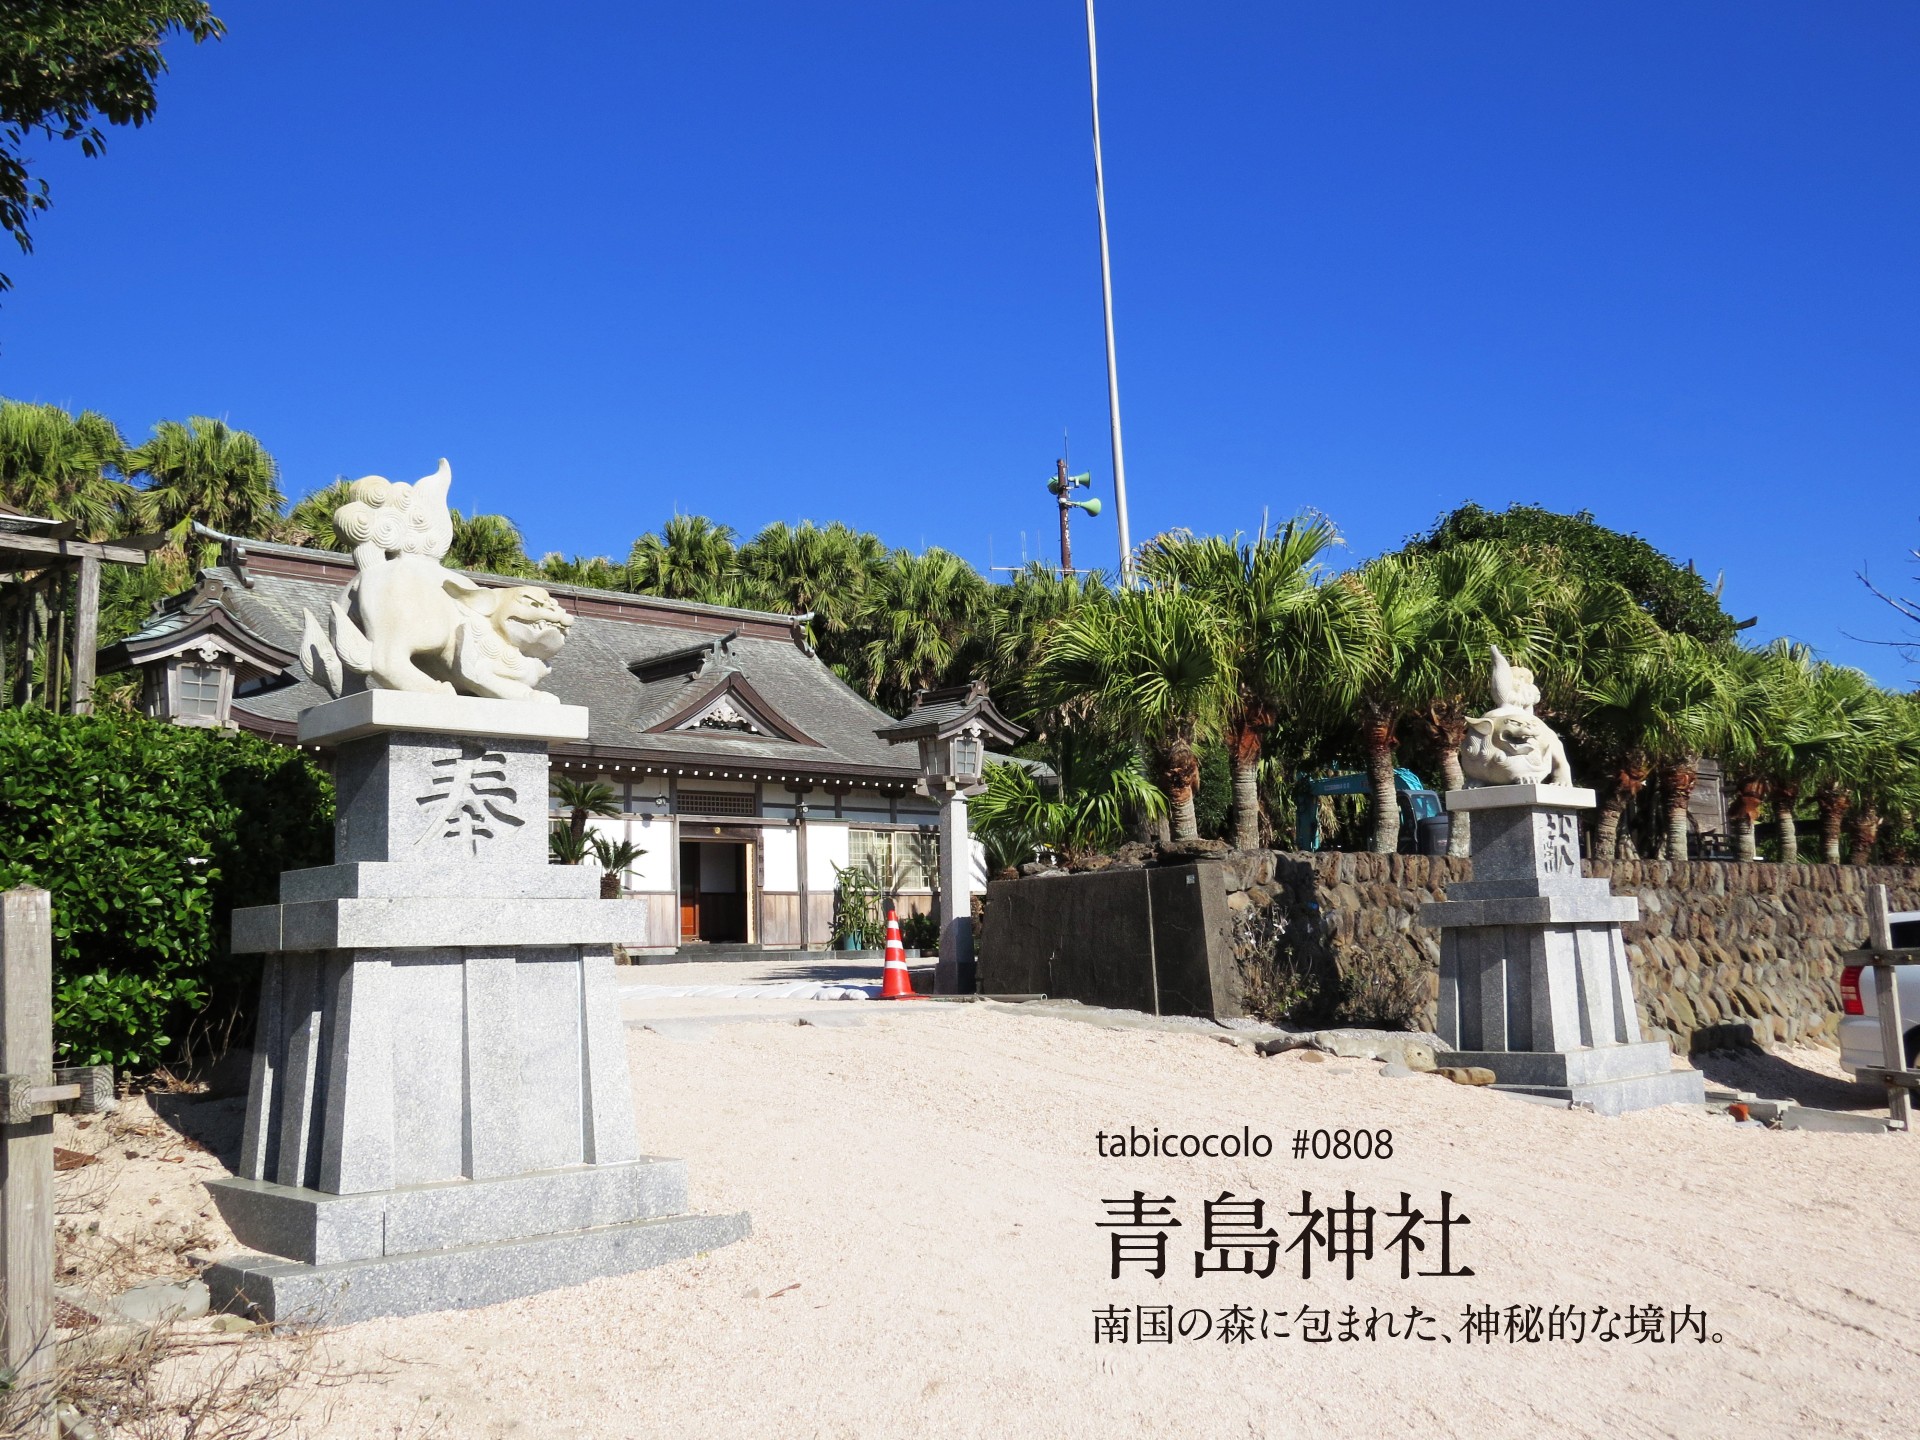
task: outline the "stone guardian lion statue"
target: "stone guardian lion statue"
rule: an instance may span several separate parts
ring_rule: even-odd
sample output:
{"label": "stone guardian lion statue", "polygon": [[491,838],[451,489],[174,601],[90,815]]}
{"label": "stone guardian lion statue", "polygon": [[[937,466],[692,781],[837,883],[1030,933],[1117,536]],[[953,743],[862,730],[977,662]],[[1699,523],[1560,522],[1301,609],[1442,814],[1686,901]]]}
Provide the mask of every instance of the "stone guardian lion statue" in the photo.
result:
{"label": "stone guardian lion statue", "polygon": [[1541,696],[1529,669],[1513,666],[1497,647],[1492,648],[1491,688],[1494,705],[1483,717],[1469,718],[1460,756],[1461,771],[1475,785],[1536,784],[1573,785],[1573,781],[1563,744],[1555,732],[1534,714],[1533,708]]}
{"label": "stone guardian lion statue", "polygon": [[[301,653],[310,677],[337,696],[358,687],[558,703],[558,696],[538,690],[573,621],[545,589],[533,586],[486,588],[440,563],[452,541],[452,524],[446,501],[452,475],[444,458],[435,474],[410,485],[372,475],[353,482],[350,500],[334,514],[335,530],[351,545],[358,573],[342,601],[332,602],[329,630],[324,634],[311,612],[305,613]],[[361,683],[348,687],[349,673]]]}

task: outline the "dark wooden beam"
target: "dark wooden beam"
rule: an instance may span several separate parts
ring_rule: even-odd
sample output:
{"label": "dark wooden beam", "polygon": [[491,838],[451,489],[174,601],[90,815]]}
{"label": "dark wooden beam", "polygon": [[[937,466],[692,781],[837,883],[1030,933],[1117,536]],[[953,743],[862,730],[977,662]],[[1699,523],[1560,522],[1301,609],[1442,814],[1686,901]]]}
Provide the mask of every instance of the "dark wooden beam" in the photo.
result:
{"label": "dark wooden beam", "polygon": [[71,672],[71,712],[77,715],[92,713],[92,692],[95,678],[100,586],[100,560],[91,556],[81,556],[78,567]]}
{"label": "dark wooden beam", "polygon": [[129,566],[144,565],[147,551],[122,543],[94,542],[15,533],[0,533],[0,564],[11,570],[48,564],[49,558],[75,560],[86,558]]}

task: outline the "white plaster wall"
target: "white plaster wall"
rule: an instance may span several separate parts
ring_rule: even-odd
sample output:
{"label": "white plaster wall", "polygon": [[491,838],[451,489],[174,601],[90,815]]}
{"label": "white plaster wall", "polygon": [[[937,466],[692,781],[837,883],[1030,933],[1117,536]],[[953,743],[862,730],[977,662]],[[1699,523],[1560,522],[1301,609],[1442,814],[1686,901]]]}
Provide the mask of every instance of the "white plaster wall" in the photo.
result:
{"label": "white plaster wall", "polygon": [[844,868],[849,862],[850,844],[850,827],[844,824],[808,821],[808,890],[813,893],[830,893],[836,888],[838,881],[835,866]]}
{"label": "white plaster wall", "polygon": [[794,892],[798,890],[797,835],[793,830],[769,827],[761,831],[764,857],[764,889],[770,892]]}
{"label": "white plaster wall", "polygon": [[848,818],[887,822],[891,820],[892,809],[889,797],[876,791],[856,790],[849,792],[842,800],[841,813]]}
{"label": "white plaster wall", "polygon": [[647,852],[630,872],[629,888],[645,891],[671,893],[674,888],[674,854],[677,843],[676,829],[672,818],[664,815],[636,816],[628,822],[628,838]]}
{"label": "white plaster wall", "polygon": [[667,784],[665,776],[641,775],[631,779],[628,804],[631,812],[643,814],[655,812],[665,807],[667,800]]}
{"label": "white plaster wall", "polygon": [[[671,822],[662,820],[589,817],[588,832],[615,841],[626,839],[647,852],[626,874],[623,883],[626,889],[638,891],[671,891],[673,834]],[[590,854],[586,863],[595,864]]]}

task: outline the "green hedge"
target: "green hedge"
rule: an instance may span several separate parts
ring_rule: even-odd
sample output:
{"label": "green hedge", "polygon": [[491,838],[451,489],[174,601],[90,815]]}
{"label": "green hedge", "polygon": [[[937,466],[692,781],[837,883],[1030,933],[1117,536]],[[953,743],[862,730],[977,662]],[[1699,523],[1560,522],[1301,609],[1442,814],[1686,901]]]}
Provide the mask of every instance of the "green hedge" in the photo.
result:
{"label": "green hedge", "polygon": [[66,1063],[104,1063],[143,1069],[163,1059],[180,1023],[220,993],[243,998],[251,970],[228,956],[230,910],[275,900],[280,871],[330,861],[333,795],[326,775],[303,753],[236,733],[178,727],[123,713],[73,718],[31,709],[0,712],[0,889],[31,883],[52,892],[56,1047]]}

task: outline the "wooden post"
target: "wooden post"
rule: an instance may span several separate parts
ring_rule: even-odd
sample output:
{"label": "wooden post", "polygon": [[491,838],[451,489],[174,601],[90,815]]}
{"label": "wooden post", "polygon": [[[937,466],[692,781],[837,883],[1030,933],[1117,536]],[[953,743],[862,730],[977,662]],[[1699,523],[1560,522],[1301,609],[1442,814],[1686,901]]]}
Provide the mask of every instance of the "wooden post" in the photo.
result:
{"label": "wooden post", "polygon": [[100,584],[100,560],[96,557],[84,554],[79,561],[75,600],[72,648],[70,709],[72,714],[89,714],[92,710],[92,691],[95,678]]}
{"label": "wooden post", "polygon": [[[1875,884],[1868,889],[1869,944],[1876,953],[1873,968],[1877,1013],[1881,1035],[1884,1067],[1891,1072],[1908,1069],[1894,958],[1889,953],[1893,948],[1888,892],[1884,884]],[[1901,1129],[1909,1128],[1909,1097],[1905,1085],[1888,1083],[1889,1126]]]}
{"label": "wooden post", "polygon": [[[38,1385],[47,1387],[46,1402],[50,1410],[53,1367],[53,1119],[43,1113],[18,1124],[0,1125],[0,1274],[4,1274],[4,1293],[0,1295],[0,1362],[12,1375],[16,1392]],[[52,1081],[51,908],[47,891],[23,886],[0,895],[0,1073],[28,1076],[38,1086]]]}

